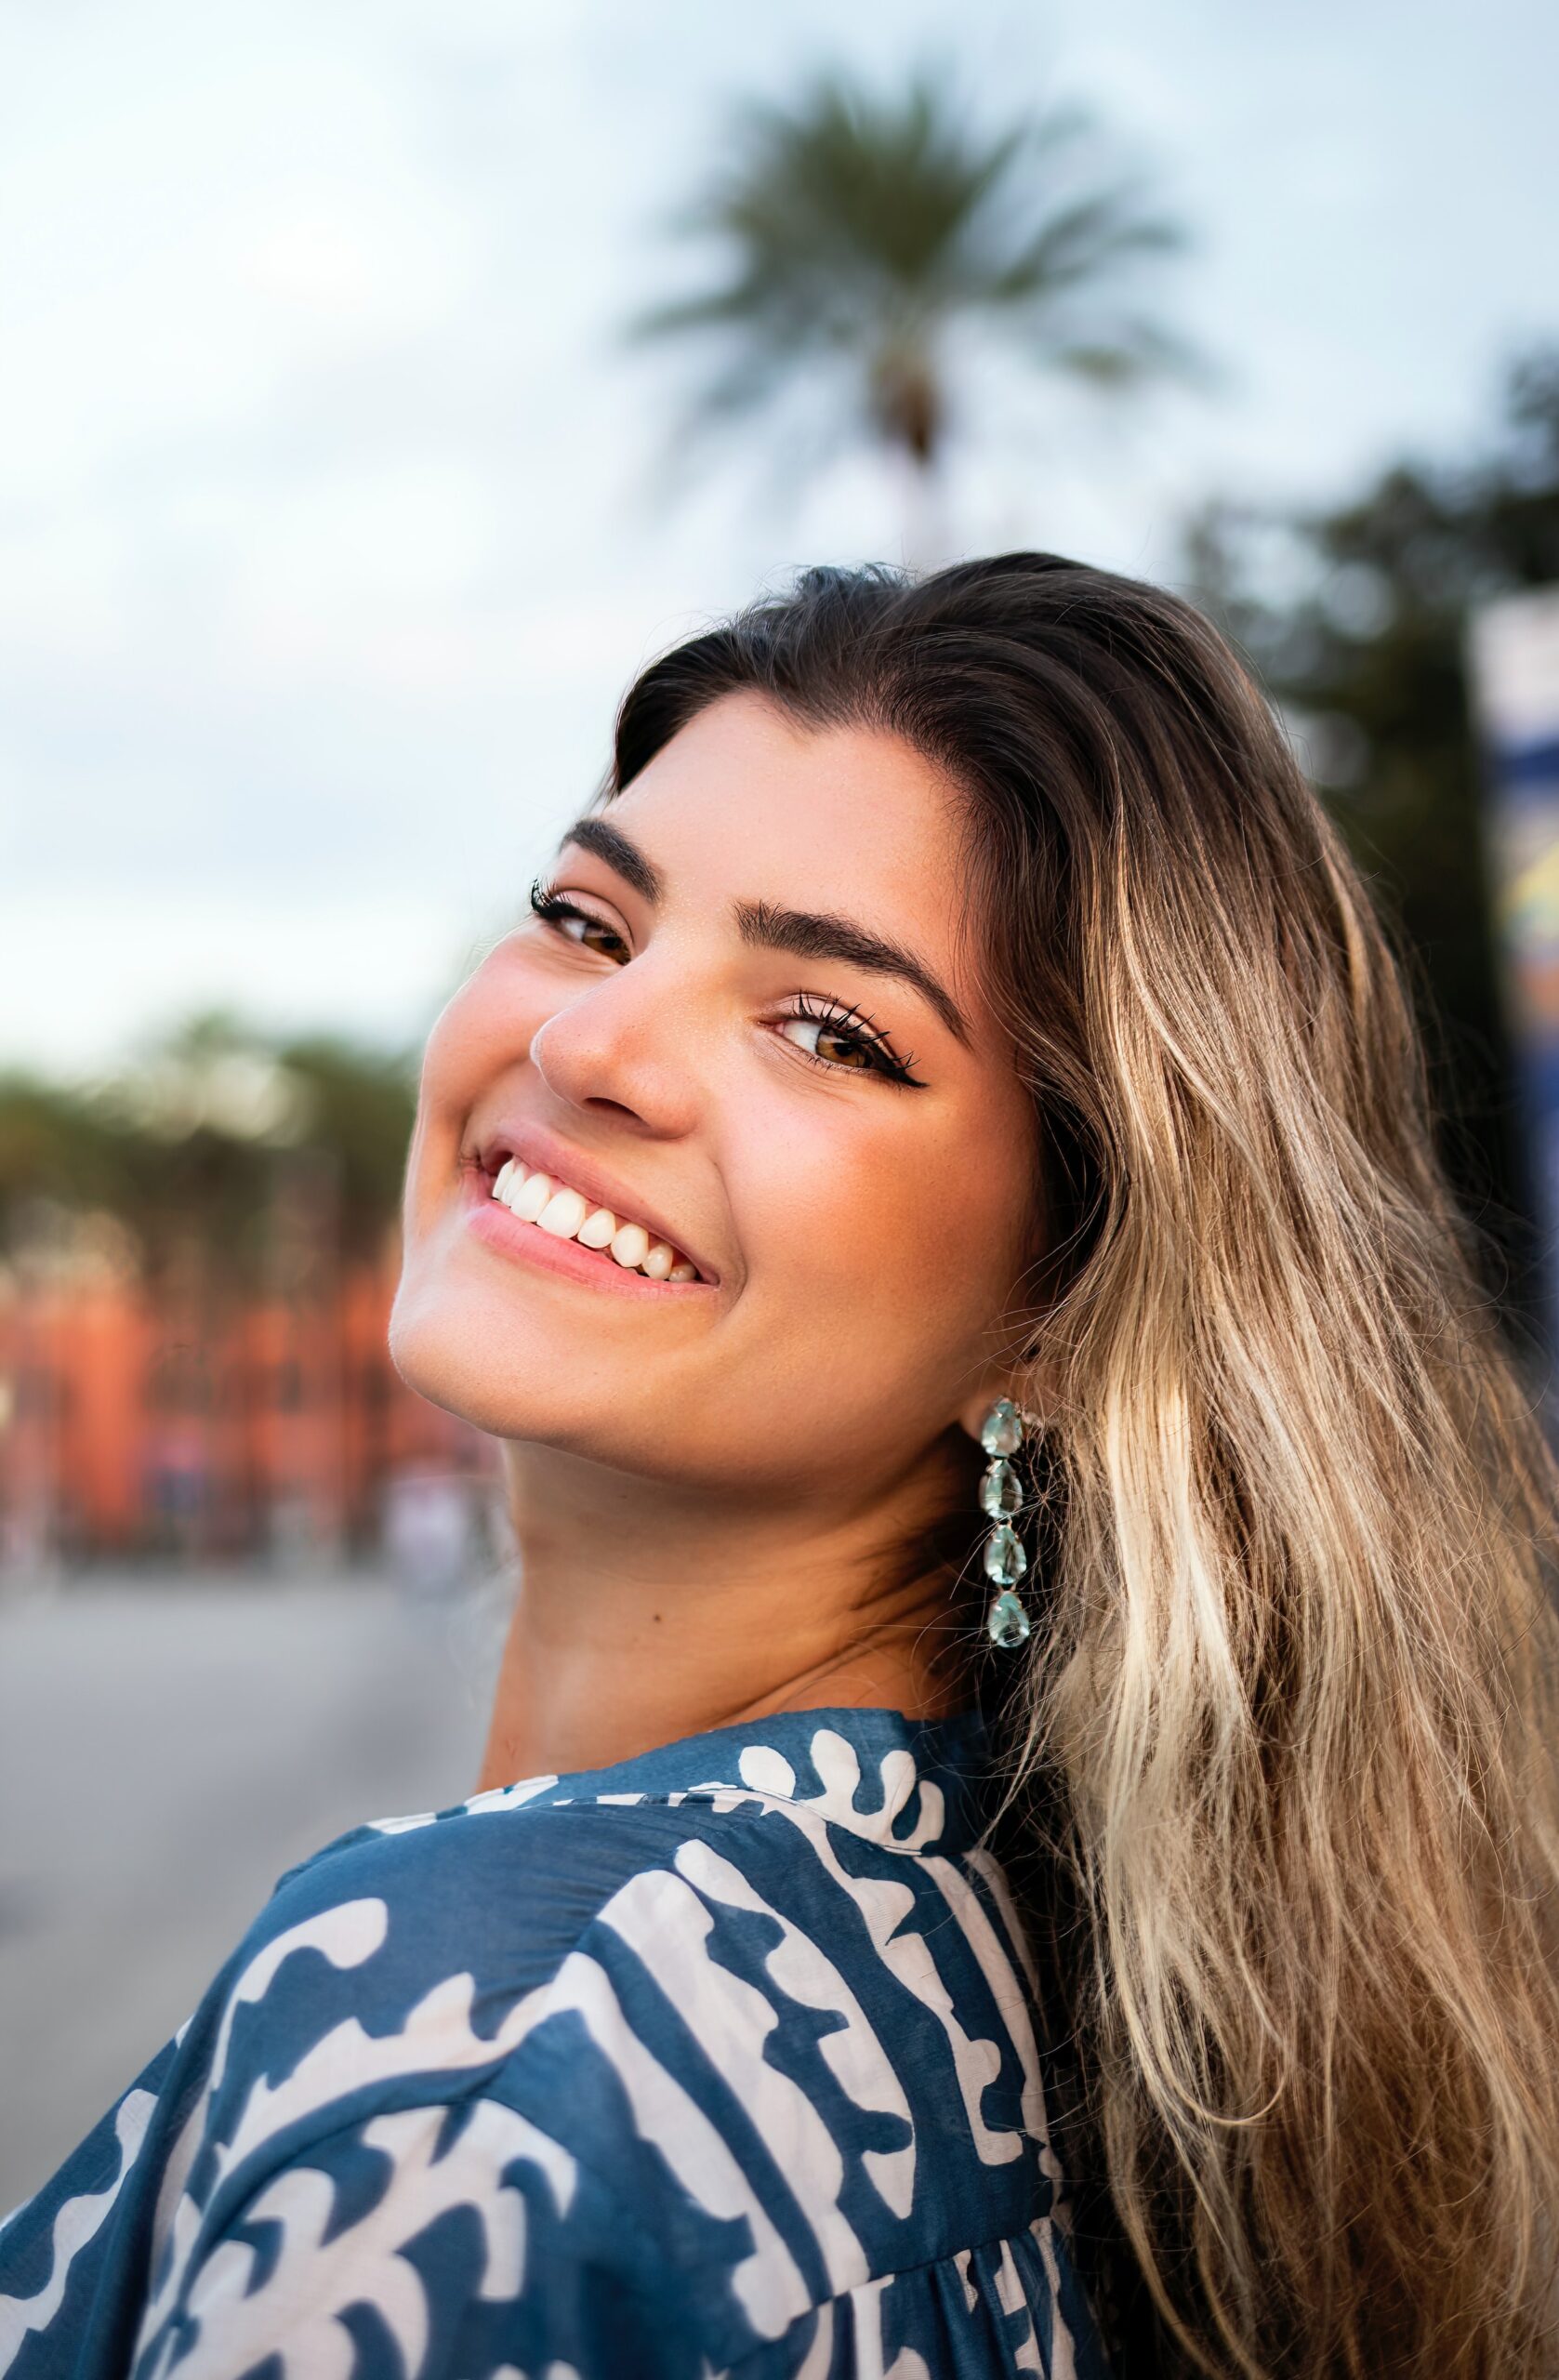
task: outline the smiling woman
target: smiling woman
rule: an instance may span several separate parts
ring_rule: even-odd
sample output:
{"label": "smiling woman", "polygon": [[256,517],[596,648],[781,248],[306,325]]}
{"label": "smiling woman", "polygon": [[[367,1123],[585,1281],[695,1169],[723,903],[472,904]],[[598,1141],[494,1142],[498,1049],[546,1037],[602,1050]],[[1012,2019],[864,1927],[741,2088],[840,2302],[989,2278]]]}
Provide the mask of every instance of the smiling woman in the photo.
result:
{"label": "smiling woman", "polygon": [[392,1354],[409,1382],[501,1442],[521,1568],[478,1792],[452,1809],[366,1824],[287,1875],[188,2024],[0,2240],[0,2364],[34,2373],[693,2380],[980,2380],[1022,2373],[1550,2380],[1554,2368],[1559,2135],[1558,1472],[1491,1317],[1474,1238],[1438,1171],[1423,1062],[1397,958],[1256,689],[1203,620],[1163,592],[1043,555],[1011,554],[927,575],[822,570],[652,664],[624,699],[608,782],[429,1038],[408,1167]]}

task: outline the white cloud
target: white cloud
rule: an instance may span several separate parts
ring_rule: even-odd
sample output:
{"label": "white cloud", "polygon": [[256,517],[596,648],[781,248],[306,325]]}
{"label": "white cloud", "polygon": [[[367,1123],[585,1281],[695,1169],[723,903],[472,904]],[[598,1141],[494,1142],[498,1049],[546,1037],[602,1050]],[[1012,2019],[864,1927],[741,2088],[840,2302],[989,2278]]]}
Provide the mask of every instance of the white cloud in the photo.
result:
{"label": "white cloud", "polygon": [[[844,50],[886,69],[937,44],[947,20],[936,0],[865,0],[844,20],[821,0],[766,14],[690,0],[651,14],[634,0],[515,10],[510,0],[279,0],[245,13],[179,0],[60,0],[7,11],[0,39],[0,1043],[16,1052],[116,1046],[144,1015],[222,996],[400,1029],[422,994],[364,961],[398,919],[417,986],[596,781],[621,683],[649,652],[796,561],[898,550],[893,483],[859,461],[782,509],[753,508],[756,475],[721,453],[675,512],[643,501],[670,377],[614,350],[613,322],[675,271],[655,233],[727,97]],[[1219,405],[1177,400],[1117,430],[1058,398],[1009,409],[1023,430],[962,479],[966,544],[1050,544],[1151,575],[1172,569],[1174,517],[1206,487],[1332,487],[1395,438],[1454,435],[1485,400],[1499,340],[1544,294],[1559,200],[1540,162],[1554,28],[1527,0],[1491,0],[1479,15],[1392,0],[1343,27],[1339,0],[1281,23],[1218,0],[1172,15],[1134,0],[1104,20],[1076,0],[1044,27],[1016,0],[977,0],[959,17],[958,61],[999,115],[1027,89],[1080,91],[1152,149],[1209,242],[1183,282],[1189,311],[1240,374]]]}
{"label": "white cloud", "polygon": [[178,1023],[195,1006],[233,1005],[261,1025],[280,1029],[337,1028],[390,1046],[414,1047],[482,945],[470,917],[451,905],[408,895],[364,897],[335,889],[327,896],[250,899],[236,886],[218,897],[191,898],[171,889],[67,890],[20,905],[0,901],[0,1061],[40,1064],[73,1078],[88,1074],[110,1055],[124,1054],[141,1034]]}

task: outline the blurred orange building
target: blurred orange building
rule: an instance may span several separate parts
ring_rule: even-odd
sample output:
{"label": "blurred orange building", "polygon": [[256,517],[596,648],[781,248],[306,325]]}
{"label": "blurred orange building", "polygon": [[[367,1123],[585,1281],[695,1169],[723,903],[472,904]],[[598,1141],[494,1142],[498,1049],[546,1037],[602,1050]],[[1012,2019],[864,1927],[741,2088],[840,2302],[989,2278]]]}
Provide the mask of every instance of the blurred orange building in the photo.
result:
{"label": "blurred orange building", "polygon": [[393,1484],[415,1473],[479,1477],[491,1470],[490,1442],[408,1390],[391,1366],[385,1340],[396,1274],[391,1266],[337,1268],[305,1296],[197,1297],[172,1288],[156,1302],[132,1269],[76,1249],[73,1261],[35,1278],[0,1274],[0,1556],[23,1565],[34,1557],[148,1554],[234,1556],[309,1549],[349,1555],[377,1549]]}

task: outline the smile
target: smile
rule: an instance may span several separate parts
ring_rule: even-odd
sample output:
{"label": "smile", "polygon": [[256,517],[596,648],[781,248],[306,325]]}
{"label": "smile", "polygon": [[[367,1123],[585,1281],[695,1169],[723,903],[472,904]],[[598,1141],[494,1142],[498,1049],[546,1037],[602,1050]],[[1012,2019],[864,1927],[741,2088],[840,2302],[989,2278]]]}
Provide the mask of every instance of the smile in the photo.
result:
{"label": "smile", "polygon": [[645,1225],[588,1200],[583,1192],[538,1169],[528,1169],[513,1157],[505,1159],[492,1183],[490,1197],[504,1203],[515,1217],[559,1239],[574,1242],[630,1272],[639,1271],[651,1280],[680,1282],[701,1279],[695,1264],[670,1243],[653,1235]]}
{"label": "smile", "polygon": [[683,1250],[649,1225],[590,1197],[559,1174],[528,1163],[501,1143],[466,1162],[465,1206],[469,1225],[497,1253],[525,1261],[602,1290],[629,1295],[682,1297],[711,1291],[719,1276],[706,1275]]}

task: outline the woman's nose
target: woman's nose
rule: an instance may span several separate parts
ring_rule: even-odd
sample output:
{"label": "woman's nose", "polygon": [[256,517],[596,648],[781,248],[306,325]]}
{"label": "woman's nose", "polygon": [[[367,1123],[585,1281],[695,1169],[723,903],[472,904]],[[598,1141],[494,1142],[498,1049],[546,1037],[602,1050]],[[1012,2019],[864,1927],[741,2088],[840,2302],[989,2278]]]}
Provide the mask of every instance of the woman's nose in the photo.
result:
{"label": "woman's nose", "polygon": [[686,991],[661,977],[641,959],[634,966],[635,983],[627,981],[627,969],[582,992],[543,1020],[532,1035],[529,1054],[540,1076],[560,1101],[578,1108],[610,1106],[626,1111],[657,1132],[674,1134],[685,1129],[696,1110],[696,1045]]}

